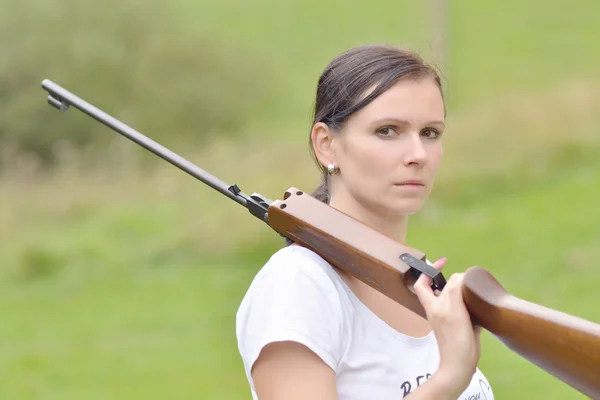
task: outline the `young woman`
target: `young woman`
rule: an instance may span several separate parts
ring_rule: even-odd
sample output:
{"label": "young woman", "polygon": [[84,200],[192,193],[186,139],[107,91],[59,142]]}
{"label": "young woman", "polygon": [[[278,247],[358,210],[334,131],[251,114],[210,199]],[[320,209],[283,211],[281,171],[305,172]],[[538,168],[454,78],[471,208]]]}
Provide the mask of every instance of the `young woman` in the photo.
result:
{"label": "young woman", "polygon": [[[493,399],[491,387],[477,366],[480,354],[479,330],[473,328],[461,295],[462,274],[453,274],[441,294],[432,293],[429,277],[422,275],[413,288],[427,313],[426,321],[363,283],[337,270],[311,250],[291,244],[277,251],[256,275],[237,312],[237,332],[238,344],[253,398],[263,400],[310,400],[487,399]],[[324,182],[312,195],[398,241],[405,242],[409,215],[418,212],[430,193],[442,155],[442,137],[445,127],[445,107],[440,79],[436,72],[416,54],[393,46],[369,45],[351,49],[336,57],[327,67],[318,81],[313,125],[310,135],[311,150],[323,174]],[[445,258],[432,263],[436,268],[443,269]]]}

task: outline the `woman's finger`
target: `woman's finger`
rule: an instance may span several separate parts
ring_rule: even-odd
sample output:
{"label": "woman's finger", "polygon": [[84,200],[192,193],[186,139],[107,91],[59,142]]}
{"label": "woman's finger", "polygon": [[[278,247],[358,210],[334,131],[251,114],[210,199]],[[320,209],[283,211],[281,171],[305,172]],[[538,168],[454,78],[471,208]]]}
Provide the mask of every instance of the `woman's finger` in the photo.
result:
{"label": "woman's finger", "polygon": [[[431,300],[431,299],[436,297],[431,288],[432,278],[423,273],[421,273],[419,277],[415,283],[413,287],[414,292],[418,297],[425,308],[427,302],[427,305]],[[439,270],[442,270],[444,266],[447,259],[446,258],[442,258],[433,263],[433,267]]]}
{"label": "woman's finger", "polygon": [[450,299],[455,305],[458,301],[462,302],[462,294],[461,287],[463,275],[462,273],[453,273],[448,279],[440,296],[446,298]]}

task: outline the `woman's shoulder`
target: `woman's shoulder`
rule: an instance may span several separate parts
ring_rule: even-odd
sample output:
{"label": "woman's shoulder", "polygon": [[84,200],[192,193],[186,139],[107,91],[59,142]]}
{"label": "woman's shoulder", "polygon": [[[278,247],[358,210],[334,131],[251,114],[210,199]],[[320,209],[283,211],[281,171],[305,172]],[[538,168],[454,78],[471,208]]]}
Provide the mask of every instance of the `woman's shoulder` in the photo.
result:
{"label": "woman's shoulder", "polygon": [[288,313],[305,322],[312,321],[318,324],[329,323],[344,324],[352,306],[342,279],[329,263],[310,249],[295,245],[291,245],[280,249],[273,253],[255,276],[245,293],[239,307],[237,314],[238,323],[242,324],[247,320],[255,317],[260,319],[271,318],[278,319],[277,314]]}
{"label": "woman's shoulder", "polygon": [[348,304],[340,284],[341,280],[331,265],[311,250],[298,246],[288,246],[277,251],[268,259],[250,284],[241,302],[236,315],[236,331],[239,349],[243,359],[249,379],[252,366],[264,346],[273,341],[294,341],[304,344],[335,370],[346,347],[348,327],[347,326]]}
{"label": "woman's shoulder", "polygon": [[254,277],[249,289],[258,288],[271,284],[285,285],[286,284],[293,284],[294,286],[306,284],[322,290],[341,290],[341,278],[331,265],[319,255],[310,249],[297,245],[292,245],[281,248],[274,252]]}

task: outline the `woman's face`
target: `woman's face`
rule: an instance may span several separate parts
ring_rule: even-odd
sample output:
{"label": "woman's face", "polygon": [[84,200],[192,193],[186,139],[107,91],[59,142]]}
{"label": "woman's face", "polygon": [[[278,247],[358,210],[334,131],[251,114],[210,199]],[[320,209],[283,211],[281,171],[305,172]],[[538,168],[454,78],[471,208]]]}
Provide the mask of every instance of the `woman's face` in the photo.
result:
{"label": "woman's face", "polygon": [[340,133],[332,135],[331,146],[331,156],[340,172],[333,177],[332,197],[336,197],[338,193],[344,198],[349,197],[359,202],[362,206],[384,215],[408,215],[417,212],[430,194],[443,152],[441,137],[444,130],[445,110],[440,89],[432,79],[400,81],[365,107],[350,117]]}

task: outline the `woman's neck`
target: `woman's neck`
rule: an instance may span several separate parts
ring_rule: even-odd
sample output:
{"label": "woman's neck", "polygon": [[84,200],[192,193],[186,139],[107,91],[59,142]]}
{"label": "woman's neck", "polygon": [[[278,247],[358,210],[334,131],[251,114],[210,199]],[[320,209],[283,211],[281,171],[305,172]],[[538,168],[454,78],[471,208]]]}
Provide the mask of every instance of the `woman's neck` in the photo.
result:
{"label": "woman's neck", "polygon": [[404,243],[406,242],[406,236],[408,221],[408,216],[399,216],[391,217],[368,209],[356,201],[336,197],[331,199],[330,204],[333,207],[385,235],[397,241]]}

